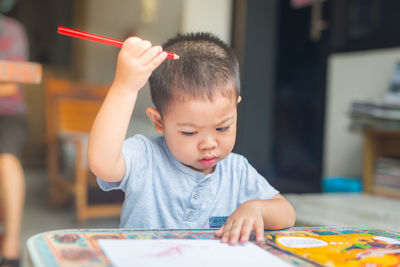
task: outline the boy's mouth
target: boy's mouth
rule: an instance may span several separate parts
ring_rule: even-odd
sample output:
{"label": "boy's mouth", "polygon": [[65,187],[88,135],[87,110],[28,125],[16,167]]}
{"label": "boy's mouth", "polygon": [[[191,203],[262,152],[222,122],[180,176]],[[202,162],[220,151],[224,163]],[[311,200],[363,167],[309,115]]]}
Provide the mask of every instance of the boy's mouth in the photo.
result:
{"label": "boy's mouth", "polygon": [[213,158],[204,158],[200,160],[199,159],[200,163],[201,163],[206,166],[211,166],[215,164],[217,160],[217,158],[215,157],[211,157]]}

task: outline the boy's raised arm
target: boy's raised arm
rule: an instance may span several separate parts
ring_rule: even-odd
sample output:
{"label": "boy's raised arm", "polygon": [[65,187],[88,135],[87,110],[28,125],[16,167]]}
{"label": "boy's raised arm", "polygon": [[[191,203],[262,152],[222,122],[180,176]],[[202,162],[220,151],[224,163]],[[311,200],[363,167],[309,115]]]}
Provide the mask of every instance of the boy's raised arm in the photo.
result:
{"label": "boy's raised arm", "polygon": [[151,74],[151,72],[163,62],[167,56],[160,46],[152,46],[150,42],[142,40],[136,37],[131,37],[126,40],[123,45],[119,54],[118,59],[115,77],[112,85],[102,105],[92,126],[89,138],[88,151],[88,161],[91,171],[97,176],[106,181],[113,182],[121,181],[125,172],[125,164],[121,152],[122,147],[139,90],[144,86]]}

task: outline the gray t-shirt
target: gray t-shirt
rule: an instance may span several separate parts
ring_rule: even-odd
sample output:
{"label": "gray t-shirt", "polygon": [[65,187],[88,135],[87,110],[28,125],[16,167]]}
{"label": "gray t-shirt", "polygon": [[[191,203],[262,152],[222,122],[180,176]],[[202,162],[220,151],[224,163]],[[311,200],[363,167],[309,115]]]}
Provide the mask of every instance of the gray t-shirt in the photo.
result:
{"label": "gray t-shirt", "polygon": [[207,175],[187,167],[174,158],[166,145],[164,137],[159,137],[153,140],[141,135],[135,135],[124,142],[122,153],[125,160],[126,168],[125,175],[121,182],[106,182],[98,178],[99,185],[103,190],[122,189],[125,193],[125,199],[121,214],[120,228],[150,229],[169,228],[214,228],[222,226],[227,217],[233,213],[239,205],[249,200],[258,199],[271,199],[278,193],[248,162],[243,156],[231,152],[227,157],[218,163],[213,173]]}

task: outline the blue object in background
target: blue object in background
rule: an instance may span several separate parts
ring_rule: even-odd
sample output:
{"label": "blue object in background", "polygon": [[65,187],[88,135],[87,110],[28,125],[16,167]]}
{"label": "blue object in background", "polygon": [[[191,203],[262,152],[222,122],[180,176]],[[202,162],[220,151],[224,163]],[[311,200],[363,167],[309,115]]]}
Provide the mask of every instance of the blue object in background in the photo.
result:
{"label": "blue object in background", "polygon": [[362,183],[360,179],[347,177],[325,177],[322,181],[322,188],[323,192],[327,193],[342,192],[354,193],[358,193],[362,192]]}

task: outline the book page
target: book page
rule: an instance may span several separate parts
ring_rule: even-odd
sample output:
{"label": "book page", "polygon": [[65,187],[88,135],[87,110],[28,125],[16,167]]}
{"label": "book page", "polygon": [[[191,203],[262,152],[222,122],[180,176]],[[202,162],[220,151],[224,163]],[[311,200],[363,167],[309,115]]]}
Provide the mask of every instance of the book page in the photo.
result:
{"label": "book page", "polygon": [[130,239],[100,239],[98,241],[104,253],[114,266],[118,267],[145,266],[159,266],[184,267],[225,266],[253,266],[251,267],[264,266],[286,267],[292,265],[273,255],[267,251],[250,242],[242,245],[231,246],[218,240],[199,240],[177,239],[148,240]]}
{"label": "book page", "polygon": [[396,233],[391,237],[372,234],[368,232],[363,232],[344,234],[329,234],[320,236],[314,233],[304,231],[301,233],[298,231],[282,231],[281,234],[268,235],[268,241],[278,247],[310,261],[315,262],[324,266],[400,266],[400,240]]}

